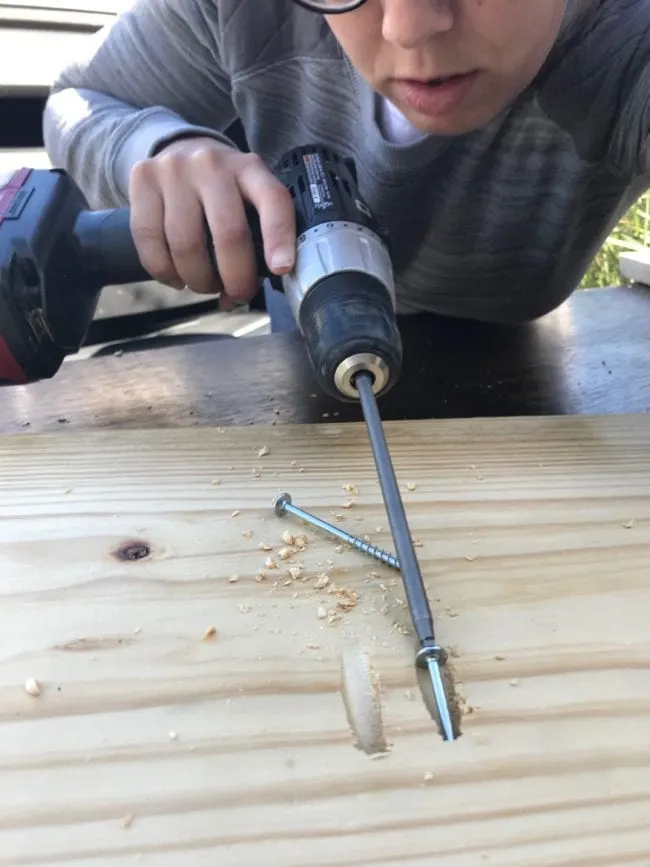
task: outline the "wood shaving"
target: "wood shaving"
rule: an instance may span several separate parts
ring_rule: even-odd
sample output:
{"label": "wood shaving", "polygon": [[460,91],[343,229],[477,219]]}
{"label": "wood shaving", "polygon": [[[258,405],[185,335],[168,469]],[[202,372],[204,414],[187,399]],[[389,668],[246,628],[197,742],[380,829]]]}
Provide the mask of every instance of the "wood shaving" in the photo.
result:
{"label": "wood shaving", "polygon": [[283,542],[287,545],[292,547],[295,543],[295,539],[294,535],[287,530],[285,530],[282,535]]}
{"label": "wood shaving", "polygon": [[428,783],[426,782],[431,782],[434,778],[434,776],[432,772],[425,772],[423,776],[423,782]]}
{"label": "wood shaving", "polygon": [[240,604],[238,607],[240,613],[249,613],[251,610],[251,606],[247,604]]}
{"label": "wood shaving", "polygon": [[131,814],[127,814],[121,818],[120,823],[122,828],[126,829],[130,828],[133,822],[133,818],[134,818]]}
{"label": "wood shaving", "polygon": [[256,478],[260,478],[262,472],[260,468],[255,468],[254,466],[251,471],[251,475]]}
{"label": "wood shaving", "polygon": [[259,548],[259,549],[263,551],[268,552],[273,550],[273,546],[267,543],[260,543]]}
{"label": "wood shaving", "polygon": [[509,681],[509,685],[515,687],[519,685],[519,680],[515,678],[514,678]]}
{"label": "wood shaving", "polygon": [[307,547],[309,543],[309,537],[305,534],[299,534],[294,537],[293,546],[295,548],[299,551],[304,551]]}
{"label": "wood shaving", "polygon": [[172,731],[170,731],[169,734],[169,739],[173,741],[177,740],[177,738],[178,736],[176,732]]}
{"label": "wood shaving", "polygon": [[407,489],[410,491],[415,491],[417,486],[416,485],[416,484],[412,482],[408,482],[410,483],[407,483]]}
{"label": "wood shaving", "polygon": [[290,567],[289,572],[293,580],[296,580],[301,577],[303,569],[301,565]]}
{"label": "wood shaving", "polygon": [[257,451],[258,457],[262,457],[267,455],[270,454],[270,450],[268,446],[264,445]]}
{"label": "wood shaving", "polygon": [[203,640],[208,640],[216,636],[217,631],[215,626],[209,626],[205,631],[203,636]]}
{"label": "wood shaving", "polygon": [[214,486],[218,486],[221,484],[221,480],[217,478],[216,478],[212,480],[211,485]]}
{"label": "wood shaving", "polygon": [[359,490],[354,484],[348,483],[341,486],[343,490],[351,495],[359,495]]}
{"label": "wood shaving", "polygon": [[344,521],[345,517],[342,513],[331,511],[330,513],[334,518],[335,520],[340,521]]}
{"label": "wood shaving", "polygon": [[234,510],[231,514],[231,517],[236,517],[240,515],[240,510],[236,509],[238,510]]}
{"label": "wood shaving", "polygon": [[328,615],[327,609],[323,606],[321,605],[318,609],[317,615],[318,619],[326,619]]}
{"label": "wood shaving", "polygon": [[415,538],[411,541],[413,542],[413,546],[417,548],[422,547],[423,547],[423,542],[420,540]]}
{"label": "wood shaving", "polygon": [[341,508],[346,509],[346,510],[350,509],[355,505],[355,501],[346,501],[345,503],[341,504]]}
{"label": "wood shaving", "polygon": [[633,527],[635,522],[634,523],[634,519],[630,519],[630,520],[625,521],[621,524],[624,528],[629,529]]}
{"label": "wood shaving", "polygon": [[466,555],[464,559],[471,562],[475,560],[476,560],[476,556],[474,555]]}
{"label": "wood shaving", "polygon": [[282,547],[278,552],[278,557],[282,560],[287,560],[291,558],[295,552],[292,548],[288,547]]}
{"label": "wood shaving", "polygon": [[359,601],[359,597],[356,592],[347,588],[337,586],[336,584],[330,584],[327,591],[337,597],[336,608],[340,611],[348,611],[355,607]]}
{"label": "wood shaving", "polygon": [[316,590],[321,590],[328,586],[330,582],[329,576],[322,574],[318,578],[314,585]]}
{"label": "wood shaving", "polygon": [[251,530],[244,530],[246,531],[242,531],[242,536],[245,538],[251,538],[253,535],[253,531]]}
{"label": "wood shaving", "polygon": [[240,576],[236,575],[233,575],[228,578],[229,583],[236,583],[240,580]]}
{"label": "wood shaving", "polygon": [[265,573],[261,570],[259,570],[256,574],[254,578],[254,579],[257,583],[261,583],[265,581],[267,577]]}
{"label": "wood shaving", "polygon": [[404,691],[404,696],[408,699],[406,700],[413,701],[414,699],[414,695],[412,690],[408,689]]}
{"label": "wood shaving", "polygon": [[278,568],[277,564],[273,558],[272,557],[268,557],[265,562],[265,568],[271,569],[275,569]]}
{"label": "wood shaving", "polygon": [[24,686],[25,692],[29,695],[33,697],[37,697],[41,695],[41,688],[39,682],[34,678],[30,678],[26,680]]}

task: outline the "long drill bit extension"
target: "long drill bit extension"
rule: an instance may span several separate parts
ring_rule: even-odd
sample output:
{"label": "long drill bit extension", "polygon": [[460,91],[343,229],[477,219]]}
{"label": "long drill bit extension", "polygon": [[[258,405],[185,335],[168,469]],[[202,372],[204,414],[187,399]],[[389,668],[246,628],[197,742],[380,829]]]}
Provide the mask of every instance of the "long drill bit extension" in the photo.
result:
{"label": "long drill bit extension", "polygon": [[416,666],[427,669],[430,676],[441,734],[445,740],[455,740],[455,732],[441,669],[447,658],[445,651],[437,643],[434,632],[433,619],[416,555],[403,504],[373,390],[372,375],[360,372],[355,378],[355,386],[358,392],[396,551],[400,564],[402,578],[412,619],[420,644],[420,649],[416,656]]}

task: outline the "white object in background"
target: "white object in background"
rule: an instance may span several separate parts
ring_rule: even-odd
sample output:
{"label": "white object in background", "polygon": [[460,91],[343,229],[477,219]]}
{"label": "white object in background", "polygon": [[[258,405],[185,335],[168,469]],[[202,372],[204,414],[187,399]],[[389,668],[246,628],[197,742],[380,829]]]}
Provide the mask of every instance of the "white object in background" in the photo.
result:
{"label": "white object in background", "polygon": [[650,249],[644,251],[625,253],[621,254],[619,258],[619,267],[622,277],[650,287]]}

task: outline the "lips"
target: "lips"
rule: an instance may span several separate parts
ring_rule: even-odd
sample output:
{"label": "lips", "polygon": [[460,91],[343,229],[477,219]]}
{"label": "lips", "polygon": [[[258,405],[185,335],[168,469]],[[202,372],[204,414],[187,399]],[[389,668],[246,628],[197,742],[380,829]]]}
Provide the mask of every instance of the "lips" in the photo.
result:
{"label": "lips", "polygon": [[426,79],[400,79],[394,82],[394,86],[398,94],[405,104],[422,114],[432,117],[440,117],[451,112],[461,104],[469,94],[476,81],[478,74],[477,70],[469,73],[454,74]]}

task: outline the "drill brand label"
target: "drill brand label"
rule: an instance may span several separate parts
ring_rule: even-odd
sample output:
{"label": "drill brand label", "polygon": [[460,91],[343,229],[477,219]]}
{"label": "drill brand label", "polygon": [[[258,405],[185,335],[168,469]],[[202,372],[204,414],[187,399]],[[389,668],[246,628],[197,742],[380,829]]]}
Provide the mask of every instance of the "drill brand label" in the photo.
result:
{"label": "drill brand label", "polygon": [[331,197],[326,172],[320,157],[316,154],[304,154],[303,159],[307,175],[309,187],[312,200],[315,209],[323,211],[333,208],[334,204]]}

